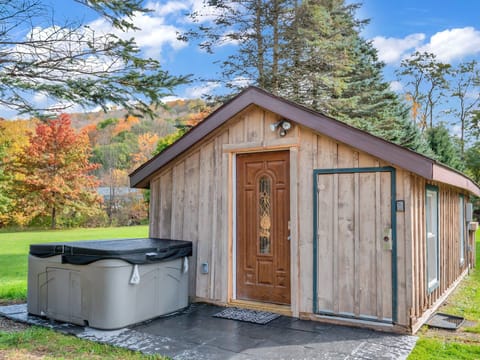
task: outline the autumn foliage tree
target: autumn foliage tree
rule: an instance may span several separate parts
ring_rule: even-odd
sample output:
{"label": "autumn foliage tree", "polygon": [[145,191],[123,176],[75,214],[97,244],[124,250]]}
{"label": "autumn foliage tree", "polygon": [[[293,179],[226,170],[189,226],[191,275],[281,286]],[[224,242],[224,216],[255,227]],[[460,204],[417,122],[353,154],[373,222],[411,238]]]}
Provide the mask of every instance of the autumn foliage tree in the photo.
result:
{"label": "autumn foliage tree", "polygon": [[1,166],[0,167],[0,225],[6,222],[5,219],[5,215],[9,212],[12,202],[12,201],[8,195],[7,189],[8,179],[4,172],[4,168],[3,163],[4,165],[5,151],[5,146],[2,144],[0,144],[0,159],[2,159],[0,162]]}
{"label": "autumn foliage tree", "polygon": [[89,162],[91,150],[87,134],[85,132],[77,133],[72,128],[68,115],[60,115],[58,118],[39,123],[29,137],[29,142],[19,156],[15,165],[8,170],[17,173],[17,207],[27,215],[26,219],[30,220],[40,217],[50,218],[51,228],[56,228],[59,217],[72,217],[90,214],[98,208],[97,204],[101,201],[95,190],[98,182],[90,173],[99,166]]}
{"label": "autumn foliage tree", "polygon": [[193,108],[193,112],[190,113],[177,121],[177,130],[174,132],[165,136],[159,140],[153,153],[155,155],[161,152],[171,145],[179,139],[184,135],[192,128],[199,124],[202,121],[212,112],[212,107],[200,105]]}
{"label": "autumn foliage tree", "polygon": [[138,136],[138,152],[132,155],[133,164],[133,168],[136,168],[141,165],[145,162],[150,159],[154,150],[159,139],[158,135],[154,133],[147,132]]}
{"label": "autumn foliage tree", "polygon": [[34,121],[19,120],[15,121],[0,120],[0,227],[5,226],[11,223],[17,223],[22,221],[23,215],[16,211],[15,200],[16,196],[15,181],[18,178],[19,174],[12,173],[7,171],[7,167],[12,167],[16,162],[23,149],[28,142],[27,132],[34,129]]}

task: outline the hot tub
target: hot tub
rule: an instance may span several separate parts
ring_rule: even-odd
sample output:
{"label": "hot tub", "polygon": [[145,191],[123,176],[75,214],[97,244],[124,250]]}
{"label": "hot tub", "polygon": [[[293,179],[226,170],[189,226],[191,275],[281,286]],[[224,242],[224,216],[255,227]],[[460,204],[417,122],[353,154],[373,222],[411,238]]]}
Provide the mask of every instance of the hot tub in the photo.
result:
{"label": "hot tub", "polygon": [[28,313],[43,316],[56,320],[103,329],[116,329],[177,311],[188,306],[188,258],[192,253],[192,243],[188,241],[148,238],[140,239],[124,239],[37,244],[31,245],[28,266]]}

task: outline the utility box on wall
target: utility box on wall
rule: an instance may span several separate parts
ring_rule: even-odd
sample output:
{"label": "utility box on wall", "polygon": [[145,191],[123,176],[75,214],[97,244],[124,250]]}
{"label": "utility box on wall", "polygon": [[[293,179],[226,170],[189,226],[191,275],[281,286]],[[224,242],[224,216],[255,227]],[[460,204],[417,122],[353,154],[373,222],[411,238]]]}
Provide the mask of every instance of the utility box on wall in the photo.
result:
{"label": "utility box on wall", "polygon": [[468,222],[472,222],[473,220],[473,205],[472,203],[468,203],[466,204],[466,208],[465,221]]}

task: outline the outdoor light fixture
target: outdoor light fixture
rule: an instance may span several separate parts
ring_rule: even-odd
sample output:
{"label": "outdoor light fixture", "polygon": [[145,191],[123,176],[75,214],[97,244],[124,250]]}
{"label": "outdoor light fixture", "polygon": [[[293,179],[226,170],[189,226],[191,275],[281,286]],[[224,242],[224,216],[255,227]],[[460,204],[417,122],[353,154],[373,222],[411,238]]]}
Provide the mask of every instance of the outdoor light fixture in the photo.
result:
{"label": "outdoor light fixture", "polygon": [[280,125],[281,121],[278,121],[278,122],[270,124],[270,128],[273,133]]}
{"label": "outdoor light fixture", "polygon": [[291,123],[285,120],[281,123],[282,128],[287,131],[292,127]]}
{"label": "outdoor light fixture", "polygon": [[274,123],[270,124],[270,128],[272,132],[278,130],[279,135],[282,137],[286,135],[288,130],[290,130],[292,126],[292,124],[288,121],[286,119],[282,119]]}

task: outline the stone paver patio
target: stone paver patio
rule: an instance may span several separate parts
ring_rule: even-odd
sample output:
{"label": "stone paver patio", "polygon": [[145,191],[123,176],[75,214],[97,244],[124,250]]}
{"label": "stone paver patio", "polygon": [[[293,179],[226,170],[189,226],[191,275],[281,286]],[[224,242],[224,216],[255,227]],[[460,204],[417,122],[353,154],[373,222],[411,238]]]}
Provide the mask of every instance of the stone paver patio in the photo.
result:
{"label": "stone paver patio", "polygon": [[106,331],[53,321],[34,316],[28,315],[25,304],[0,307],[0,315],[14,320],[45,327],[82,338],[152,354],[158,353],[176,359],[406,359],[415,345],[418,337],[380,332],[364,329],[333,325],[282,316],[265,325],[260,325],[212,317],[224,308],[205,304],[193,304],[186,310],[174,315],[160,318],[134,326],[118,330]]}

